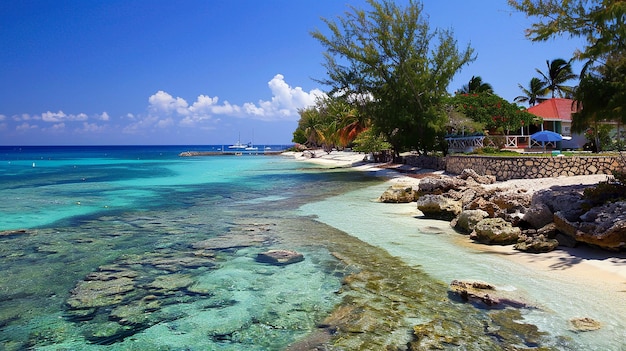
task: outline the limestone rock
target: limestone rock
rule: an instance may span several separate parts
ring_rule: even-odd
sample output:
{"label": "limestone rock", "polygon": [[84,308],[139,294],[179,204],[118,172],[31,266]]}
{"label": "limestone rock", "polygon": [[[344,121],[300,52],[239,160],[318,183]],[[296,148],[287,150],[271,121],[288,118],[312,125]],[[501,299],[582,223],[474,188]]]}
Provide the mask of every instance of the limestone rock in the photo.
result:
{"label": "limestone rock", "polygon": [[570,220],[561,212],[555,213],[554,220],[557,228],[560,232],[573,238],[578,242],[594,245],[605,249],[618,251],[626,248],[626,202],[622,201],[621,202],[609,203],[599,207],[594,208],[584,215],[579,217],[578,220]]}
{"label": "limestone rock", "polygon": [[477,210],[465,210],[461,212],[459,216],[452,221],[451,224],[454,228],[460,232],[465,234],[469,234],[473,231],[476,224],[490,215],[485,211],[479,209]]}
{"label": "limestone rock", "polygon": [[507,306],[520,308],[523,307],[529,307],[527,303],[518,300],[510,296],[507,296],[507,292],[503,291],[498,291],[495,286],[484,282],[472,281],[469,282],[465,281],[453,280],[449,286],[449,292],[461,298],[462,301],[482,305],[481,307],[499,308],[503,308]]}
{"label": "limestone rock", "polygon": [[597,330],[601,328],[601,323],[591,318],[585,317],[583,318],[575,318],[570,320],[571,329],[574,331],[581,332],[592,331]]}
{"label": "limestone rock", "polygon": [[518,242],[513,246],[516,250],[534,253],[539,253],[552,251],[558,247],[559,243],[556,239],[552,239],[542,234],[538,234],[531,236],[525,235],[521,235],[518,240]]}
{"label": "limestone rock", "polygon": [[543,203],[534,203],[526,212],[522,218],[522,221],[528,224],[533,228],[538,229],[543,227],[548,224],[553,222],[553,213],[547,205]]}
{"label": "limestone rock", "polygon": [[473,231],[470,235],[470,238],[476,241],[487,244],[492,244],[507,245],[516,243],[521,233],[521,229],[518,227],[514,227],[508,222],[501,218],[486,218],[477,223]]}
{"label": "limestone rock", "polygon": [[427,177],[420,180],[418,188],[418,193],[421,195],[430,194],[437,195],[442,194],[452,189],[458,189],[466,185],[466,181],[458,178],[448,177],[435,178],[433,177]]}
{"label": "limestone rock", "polygon": [[416,195],[415,191],[413,190],[412,186],[408,185],[400,184],[394,184],[387,189],[379,198],[379,202],[388,203],[409,203],[415,201]]}
{"label": "limestone rock", "polygon": [[258,254],[256,260],[259,262],[282,266],[291,264],[303,261],[304,257],[302,254],[295,251],[287,250],[269,250]]}
{"label": "limestone rock", "polygon": [[441,195],[423,195],[417,201],[417,208],[423,213],[425,217],[429,218],[446,220],[450,221],[460,214],[462,210],[462,206],[460,201],[456,201],[445,197]]}
{"label": "limestone rock", "polygon": [[549,189],[540,190],[533,194],[531,202],[531,205],[541,203],[548,207],[552,213],[561,212],[564,217],[571,221],[577,219],[583,212],[583,205],[585,201],[583,198],[583,192],[586,186],[554,186]]}
{"label": "limestone rock", "polygon": [[464,169],[460,175],[457,177],[461,179],[475,182],[479,184],[492,184],[496,182],[496,177],[492,175],[479,175],[475,170],[471,169]]}

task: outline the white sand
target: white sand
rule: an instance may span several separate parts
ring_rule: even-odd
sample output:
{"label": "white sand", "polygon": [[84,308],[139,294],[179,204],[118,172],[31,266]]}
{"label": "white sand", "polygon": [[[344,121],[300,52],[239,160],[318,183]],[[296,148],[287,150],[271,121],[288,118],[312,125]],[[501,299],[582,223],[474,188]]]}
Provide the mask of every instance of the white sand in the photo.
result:
{"label": "white sand", "polygon": [[[533,254],[514,250],[512,245],[508,246],[491,246],[474,243],[466,236],[459,236],[459,244],[469,246],[479,251],[495,253],[505,258],[523,265],[529,269],[545,273],[558,275],[562,278],[566,276],[583,284],[622,294],[626,291],[626,252],[616,253],[582,246],[575,248],[560,248],[549,253]],[[352,167],[357,170],[371,172],[377,176],[387,177],[390,184],[399,183],[416,186],[419,182],[419,178],[395,171],[384,164],[369,163],[363,162],[365,155],[361,153],[332,151],[329,155],[319,149],[312,154],[294,153],[286,153],[296,159],[330,167]],[[498,182],[484,187],[491,188],[497,187],[513,191],[523,189],[530,193],[557,185],[596,184],[607,179],[607,175],[590,175],[586,176],[561,177],[534,179],[521,179]],[[412,173],[431,173],[431,170],[411,169]],[[442,172],[432,172],[441,174]]]}

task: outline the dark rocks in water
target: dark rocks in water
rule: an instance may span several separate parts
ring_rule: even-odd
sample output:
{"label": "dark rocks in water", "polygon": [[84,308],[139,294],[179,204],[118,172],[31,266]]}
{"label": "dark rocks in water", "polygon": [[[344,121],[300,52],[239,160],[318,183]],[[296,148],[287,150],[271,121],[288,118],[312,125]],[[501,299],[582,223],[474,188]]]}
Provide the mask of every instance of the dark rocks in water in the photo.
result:
{"label": "dark rocks in water", "polygon": [[19,229],[15,230],[8,230],[0,231],[0,237],[8,237],[19,236],[29,234],[31,234],[31,232],[25,229]]}
{"label": "dark rocks in water", "polygon": [[259,224],[241,227],[236,230],[223,235],[196,242],[191,245],[193,249],[206,250],[228,250],[248,247],[269,245],[272,241],[272,236],[268,234],[270,228],[265,225]]}
{"label": "dark rocks in water", "polygon": [[303,261],[304,257],[302,254],[295,251],[287,250],[269,250],[258,254],[256,260],[262,263],[267,263],[280,266],[287,265]]}
{"label": "dark rocks in water", "polygon": [[495,286],[487,283],[474,281],[470,282],[464,281],[454,280],[450,283],[449,292],[461,298],[462,301],[477,304],[481,307],[494,308],[498,308],[499,309],[507,307],[524,308],[530,307],[527,303],[517,300],[511,296],[507,296],[507,292],[497,290]]}
{"label": "dark rocks in water", "polygon": [[570,320],[569,322],[572,330],[576,332],[584,332],[597,330],[602,327],[601,323],[591,318],[585,317],[583,318],[575,318]]}

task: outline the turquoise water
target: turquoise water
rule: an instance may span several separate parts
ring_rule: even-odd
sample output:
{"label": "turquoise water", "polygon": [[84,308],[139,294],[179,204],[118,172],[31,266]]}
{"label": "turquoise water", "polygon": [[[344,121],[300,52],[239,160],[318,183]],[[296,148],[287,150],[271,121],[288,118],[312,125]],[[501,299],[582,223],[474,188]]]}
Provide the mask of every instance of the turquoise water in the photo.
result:
{"label": "turquoise water", "polygon": [[[619,323],[613,320],[602,336],[613,340],[588,347],[591,338],[548,328],[538,321],[539,331],[527,321],[546,317],[533,311],[491,311],[463,303],[449,295],[446,286],[450,278],[476,277],[470,267],[457,273],[447,256],[457,257],[453,242],[433,242],[431,223],[400,215],[371,200],[385,188],[381,179],[343,169],[327,169],[278,156],[251,156],[178,157],[179,152],[209,149],[199,146],[99,147],[0,147],[0,350],[308,350],[312,349],[343,350],[424,349],[505,350],[543,348],[551,350],[620,350],[614,338]],[[256,261],[257,254],[272,249],[288,249],[305,255],[302,262],[279,267]],[[498,285],[507,280],[496,274]],[[480,262],[477,253],[468,262]],[[382,240],[397,235],[397,240]]]}

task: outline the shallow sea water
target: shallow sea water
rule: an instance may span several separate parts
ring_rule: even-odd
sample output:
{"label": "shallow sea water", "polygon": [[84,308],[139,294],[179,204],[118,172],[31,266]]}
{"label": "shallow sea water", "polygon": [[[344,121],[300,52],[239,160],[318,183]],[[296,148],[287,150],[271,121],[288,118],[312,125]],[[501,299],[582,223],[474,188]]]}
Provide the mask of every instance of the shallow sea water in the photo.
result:
{"label": "shallow sea water", "polygon": [[[0,350],[304,350],[313,349],[344,350],[421,349],[509,350],[541,348],[556,350],[619,350],[623,346],[613,340],[624,323],[615,316],[599,338],[550,329],[564,318],[523,310],[521,317],[510,311],[488,311],[457,301],[446,293],[450,278],[490,278],[498,285],[510,285],[512,271],[497,274],[485,268],[494,264],[475,253],[464,252],[470,265],[451,264],[460,253],[452,241],[438,239],[452,234],[442,226],[399,214],[371,201],[371,195],[385,189],[382,181],[360,172],[321,168],[277,156],[207,157],[181,158],[176,155],[193,147],[98,147],[16,148],[1,147],[0,156],[0,231],[5,231],[0,240]],[[268,249],[289,249],[304,253],[305,261],[285,266],[275,266],[255,261],[257,254]],[[538,332],[525,323],[535,323],[543,332]],[[540,302],[544,296],[532,296]]]}

